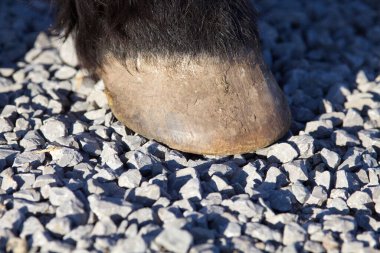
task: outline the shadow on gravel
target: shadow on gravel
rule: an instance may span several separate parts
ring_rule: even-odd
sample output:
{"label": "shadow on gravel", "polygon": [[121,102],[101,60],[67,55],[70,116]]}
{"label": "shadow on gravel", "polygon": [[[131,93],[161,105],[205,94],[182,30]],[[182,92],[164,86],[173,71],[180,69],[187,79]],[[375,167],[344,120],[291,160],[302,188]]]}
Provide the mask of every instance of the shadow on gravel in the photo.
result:
{"label": "shadow on gravel", "polygon": [[40,0],[0,0],[0,68],[17,68],[17,61],[22,60],[24,56],[33,45],[39,33],[48,29],[52,19],[50,15],[51,11],[44,1]]}

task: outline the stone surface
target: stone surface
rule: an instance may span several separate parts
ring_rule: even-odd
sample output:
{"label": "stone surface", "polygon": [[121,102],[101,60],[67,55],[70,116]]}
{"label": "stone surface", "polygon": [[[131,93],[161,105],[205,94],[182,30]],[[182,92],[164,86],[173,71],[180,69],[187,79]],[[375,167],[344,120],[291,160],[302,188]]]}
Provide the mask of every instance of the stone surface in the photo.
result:
{"label": "stone surface", "polygon": [[193,239],[190,233],[186,231],[177,229],[175,228],[167,228],[162,231],[155,239],[155,243],[167,250],[172,252],[181,253],[186,253],[189,249],[193,241]]}
{"label": "stone surface", "polygon": [[66,136],[68,131],[64,123],[58,120],[56,120],[52,119],[45,122],[44,123],[40,129],[45,138],[49,141],[52,142],[56,140],[61,137]]}
{"label": "stone surface", "polygon": [[270,161],[277,162],[286,163],[291,161],[297,157],[298,155],[297,151],[289,144],[287,143],[282,143],[278,144],[272,145],[268,152],[267,156]]}
{"label": "stone surface", "polygon": [[[51,6],[44,1],[23,1],[1,0],[0,5],[0,252],[163,252],[303,252],[375,252],[379,250],[380,212],[380,174],[379,169],[380,129],[380,60],[376,52],[380,52],[380,8],[372,1],[312,1],[290,0],[254,1],[259,16],[258,25],[264,59],[283,88],[293,114],[291,129],[280,141],[256,152],[231,156],[205,156],[188,154],[173,150],[156,141],[147,139],[131,131],[115,118],[109,108],[103,80],[92,80],[86,71],[80,68],[71,37],[65,42],[45,30],[51,25]],[[204,94],[215,95],[213,91],[207,90]]]}
{"label": "stone surface", "polygon": [[76,70],[75,69],[68,66],[64,66],[60,68],[55,72],[54,77],[60,80],[64,80],[71,79],[76,74]]}
{"label": "stone surface", "polygon": [[246,226],[245,233],[256,239],[257,239],[265,243],[270,241],[281,242],[282,242],[282,236],[280,232],[270,229],[269,227],[262,224],[256,223],[248,223]]}
{"label": "stone surface", "polygon": [[286,245],[291,245],[298,242],[303,242],[306,240],[307,234],[304,228],[302,228],[299,224],[295,223],[292,223],[285,225],[283,237],[283,244]]}
{"label": "stone surface", "polygon": [[325,148],[324,147],[321,151],[321,156],[324,163],[332,169],[335,169],[339,164],[341,160],[340,156],[335,152],[327,149]]}
{"label": "stone surface", "polygon": [[355,137],[355,136],[348,133],[347,131],[343,130],[336,130],[332,135],[332,139],[335,143],[337,146],[341,146],[343,147],[348,146],[352,146],[359,145],[360,143],[359,139]]}
{"label": "stone surface", "polygon": [[88,197],[88,199],[91,210],[96,214],[99,219],[104,219],[114,215],[119,216],[123,218],[126,218],[132,211],[132,205],[129,203],[121,199],[106,197],[108,198],[99,198],[101,197],[94,195],[92,195]]}
{"label": "stone surface", "polygon": [[297,160],[283,165],[283,169],[288,173],[290,182],[303,181],[307,181],[308,179],[308,166],[305,160]]}
{"label": "stone surface", "polygon": [[135,188],[139,186],[141,182],[142,178],[141,173],[136,169],[131,169],[121,174],[121,175],[118,180],[118,185],[121,187],[131,188]]}

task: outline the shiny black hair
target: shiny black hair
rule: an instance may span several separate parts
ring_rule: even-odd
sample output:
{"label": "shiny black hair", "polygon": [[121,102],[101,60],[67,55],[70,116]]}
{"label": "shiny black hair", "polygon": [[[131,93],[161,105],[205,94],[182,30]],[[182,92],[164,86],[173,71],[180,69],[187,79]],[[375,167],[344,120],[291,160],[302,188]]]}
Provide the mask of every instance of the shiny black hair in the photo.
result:
{"label": "shiny black hair", "polygon": [[248,51],[257,50],[259,46],[258,34],[256,27],[256,13],[250,0],[54,0],[56,12],[56,31],[63,32],[64,37],[73,34],[77,52],[81,65],[91,71],[100,69],[107,56],[112,56],[122,62],[129,58],[136,58],[139,54],[146,57],[161,55],[172,57],[180,57],[184,55],[194,56],[201,54],[230,59],[246,53]]}

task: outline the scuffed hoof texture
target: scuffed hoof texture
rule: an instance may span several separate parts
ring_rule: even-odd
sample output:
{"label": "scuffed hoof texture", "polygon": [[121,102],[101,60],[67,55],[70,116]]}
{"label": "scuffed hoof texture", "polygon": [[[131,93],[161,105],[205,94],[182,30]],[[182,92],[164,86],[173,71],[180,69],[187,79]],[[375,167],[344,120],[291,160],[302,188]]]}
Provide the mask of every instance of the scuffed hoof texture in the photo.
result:
{"label": "scuffed hoof texture", "polygon": [[284,97],[273,77],[263,64],[260,57],[254,62],[247,61],[222,63],[206,59],[185,59],[174,67],[171,61],[160,59],[151,63],[141,60],[127,63],[127,67],[121,65],[116,61],[111,61],[107,64],[103,75],[111,107],[117,118],[129,128],[149,138],[154,139],[176,149],[190,153],[203,154],[224,155],[251,152],[273,143],[285,134],[290,126],[290,114],[288,106]]}

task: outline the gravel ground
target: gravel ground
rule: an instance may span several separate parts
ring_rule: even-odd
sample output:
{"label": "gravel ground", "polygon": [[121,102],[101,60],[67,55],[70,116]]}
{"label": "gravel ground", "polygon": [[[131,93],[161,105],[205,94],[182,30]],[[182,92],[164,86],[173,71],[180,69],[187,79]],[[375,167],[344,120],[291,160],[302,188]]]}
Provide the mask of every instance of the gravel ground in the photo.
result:
{"label": "gravel ground", "polygon": [[290,133],[278,143],[255,153],[226,157],[194,156],[175,151],[127,131],[113,116],[107,105],[102,82],[93,83],[79,68],[70,42],[63,44],[54,37],[43,32],[49,25],[48,6],[36,0],[28,4],[24,1],[0,0],[0,251],[27,252],[192,252],[378,252],[380,244],[380,130],[380,7],[377,1],[353,0],[330,1],[286,0],[261,0],[255,2],[261,14],[259,25],[264,46],[264,56],[283,88],[291,105],[294,119]]}

